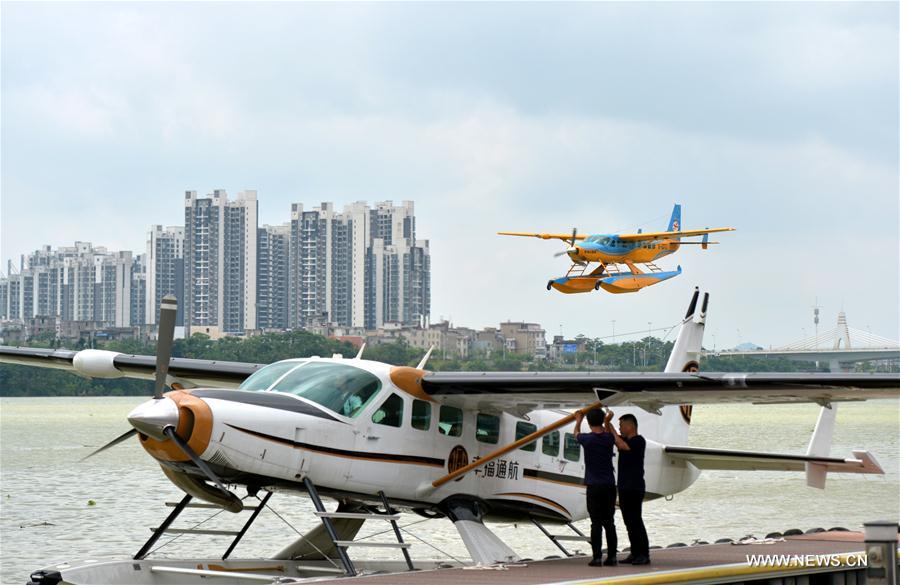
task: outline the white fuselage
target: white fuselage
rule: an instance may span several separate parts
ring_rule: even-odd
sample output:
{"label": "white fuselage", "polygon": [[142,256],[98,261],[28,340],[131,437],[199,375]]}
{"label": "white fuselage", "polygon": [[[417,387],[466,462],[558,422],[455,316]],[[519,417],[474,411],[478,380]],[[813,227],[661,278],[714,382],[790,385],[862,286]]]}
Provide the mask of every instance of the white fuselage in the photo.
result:
{"label": "white fuselage", "polygon": [[[586,518],[583,453],[574,438],[571,424],[535,442],[533,450],[517,449],[434,490],[430,483],[466,463],[570,414],[560,410],[537,410],[522,418],[506,413],[482,413],[487,424],[479,425],[477,411],[462,410],[462,425],[443,422],[442,403],[419,400],[392,384],[389,365],[365,360],[311,358],[293,361],[300,363],[329,362],[362,369],[379,378],[381,389],[352,417],[342,415],[302,397],[280,393],[281,404],[299,404],[310,413],[253,403],[259,398],[275,398],[273,391],[212,390],[196,389],[191,393],[208,403],[214,421],[208,447],[199,455],[219,469],[224,480],[256,484],[260,487],[301,485],[306,476],[323,492],[353,498],[374,500],[380,490],[400,505],[433,509],[450,497],[476,498],[487,502],[494,514],[517,516],[532,514],[568,521]],[[633,408],[618,409],[616,415],[631,413],[638,417],[640,433],[646,438],[645,475],[648,498],[667,496],[684,490],[700,475],[696,467],[664,457],[663,444],[686,444],[689,425],[677,407],[665,407],[658,416]],[[381,407],[391,396],[395,415],[401,400],[400,416],[382,418]],[[499,417],[499,433],[495,431],[493,415]]]}

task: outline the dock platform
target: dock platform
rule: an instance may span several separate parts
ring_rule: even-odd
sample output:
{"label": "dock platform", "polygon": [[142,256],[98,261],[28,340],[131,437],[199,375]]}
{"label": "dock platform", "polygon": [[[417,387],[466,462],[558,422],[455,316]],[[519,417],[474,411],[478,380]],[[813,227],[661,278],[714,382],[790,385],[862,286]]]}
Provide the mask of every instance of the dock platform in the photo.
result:
{"label": "dock platform", "polygon": [[[424,584],[443,585],[506,585],[571,584],[648,585],[718,583],[824,585],[853,585],[865,583],[864,537],[860,532],[835,531],[791,536],[769,544],[713,544],[651,550],[652,564],[643,566],[589,567],[586,557],[528,561],[507,566],[455,568],[364,576],[329,580],[329,584],[384,585]],[[748,562],[749,555],[777,555],[777,561],[754,566]]]}

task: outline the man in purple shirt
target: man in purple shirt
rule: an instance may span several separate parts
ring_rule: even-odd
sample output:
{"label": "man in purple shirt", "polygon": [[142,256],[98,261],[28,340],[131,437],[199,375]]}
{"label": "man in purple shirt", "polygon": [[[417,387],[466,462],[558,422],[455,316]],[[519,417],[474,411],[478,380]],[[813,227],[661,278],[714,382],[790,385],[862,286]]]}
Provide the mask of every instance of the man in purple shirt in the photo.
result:
{"label": "man in purple shirt", "polygon": [[[594,409],[587,412],[586,418],[591,432],[581,433],[581,427],[584,416],[581,412],[576,414],[574,433],[578,442],[582,445],[585,455],[585,472],[584,483],[586,487],[587,508],[591,521],[591,543],[593,556],[589,566],[616,566],[617,538],[614,517],[616,498],[616,485],[612,462],[614,440],[613,435],[606,430],[606,425],[611,419],[611,413],[605,420],[602,410]],[[602,560],[602,534],[605,529],[608,549],[606,562]]]}

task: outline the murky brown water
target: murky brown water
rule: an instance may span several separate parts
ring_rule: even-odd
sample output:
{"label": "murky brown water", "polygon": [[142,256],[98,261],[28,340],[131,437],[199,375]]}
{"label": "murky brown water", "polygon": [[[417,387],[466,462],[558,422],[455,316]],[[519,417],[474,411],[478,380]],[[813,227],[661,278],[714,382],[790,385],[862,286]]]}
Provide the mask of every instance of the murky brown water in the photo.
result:
{"label": "murky brown water", "polygon": [[[30,571],[58,560],[133,556],[168,511],[162,504],[182,497],[135,441],[129,441],[80,464],[77,460],[129,428],[124,416],[143,398],[8,398],[0,400],[0,582],[7,584],[25,583]],[[851,449],[864,447],[872,451],[887,472],[885,476],[831,475],[825,492],[806,487],[804,474],[748,472],[706,472],[694,486],[671,501],[654,501],[644,508],[652,545],[708,540],[796,528],[844,526],[856,530],[868,519],[900,519],[900,401],[876,401],[839,406],[833,456],[849,456]],[[695,408],[691,444],[698,446],[803,453],[816,420],[818,406],[710,406]],[[273,553],[295,537],[294,531],[272,513],[264,512],[233,556],[259,557]],[[530,524],[494,525],[496,532],[522,555],[538,558],[559,552]],[[467,555],[449,521],[433,520],[410,526],[409,530],[443,551],[460,558]],[[275,494],[269,503],[301,533],[316,524],[308,499]],[[159,551],[162,556],[220,556],[227,543],[210,537],[186,536]],[[414,540],[413,557],[441,558],[438,551]],[[234,528],[245,516],[222,515],[216,528]],[[210,511],[193,510],[191,518],[201,521]],[[628,543],[619,517],[621,547]],[[420,522],[419,516],[409,515],[403,523]],[[366,534],[385,528],[372,526]]]}

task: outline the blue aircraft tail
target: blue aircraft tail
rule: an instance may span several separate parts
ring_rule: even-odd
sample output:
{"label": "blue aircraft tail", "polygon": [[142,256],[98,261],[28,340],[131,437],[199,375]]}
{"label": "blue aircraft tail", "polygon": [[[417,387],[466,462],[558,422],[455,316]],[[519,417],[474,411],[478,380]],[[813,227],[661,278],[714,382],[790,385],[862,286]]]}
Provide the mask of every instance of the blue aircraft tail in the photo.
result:
{"label": "blue aircraft tail", "polygon": [[681,231],[681,204],[675,204],[673,209],[672,214],[667,227],[667,231]]}

